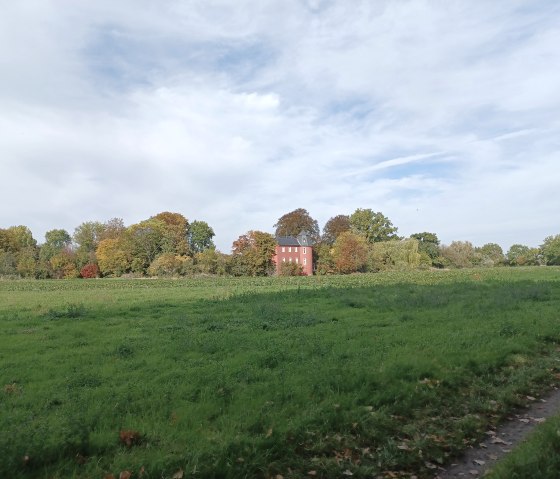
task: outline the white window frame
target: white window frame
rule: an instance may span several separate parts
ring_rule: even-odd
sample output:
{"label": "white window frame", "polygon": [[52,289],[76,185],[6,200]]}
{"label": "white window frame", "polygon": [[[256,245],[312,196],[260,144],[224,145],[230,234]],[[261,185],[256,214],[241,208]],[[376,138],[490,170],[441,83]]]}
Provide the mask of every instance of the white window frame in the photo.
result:
{"label": "white window frame", "polygon": [[283,254],[285,251],[285,247],[282,247],[281,250]]}

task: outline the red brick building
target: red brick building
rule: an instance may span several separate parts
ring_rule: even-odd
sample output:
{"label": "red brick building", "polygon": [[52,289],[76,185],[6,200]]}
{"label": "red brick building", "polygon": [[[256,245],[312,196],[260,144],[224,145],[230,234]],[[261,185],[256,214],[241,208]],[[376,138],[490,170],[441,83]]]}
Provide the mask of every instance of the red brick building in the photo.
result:
{"label": "red brick building", "polygon": [[276,271],[279,275],[283,263],[294,263],[301,266],[304,275],[313,275],[313,259],[311,239],[305,234],[301,234],[296,237],[292,236],[281,237],[277,237],[276,253],[273,259],[276,265]]}

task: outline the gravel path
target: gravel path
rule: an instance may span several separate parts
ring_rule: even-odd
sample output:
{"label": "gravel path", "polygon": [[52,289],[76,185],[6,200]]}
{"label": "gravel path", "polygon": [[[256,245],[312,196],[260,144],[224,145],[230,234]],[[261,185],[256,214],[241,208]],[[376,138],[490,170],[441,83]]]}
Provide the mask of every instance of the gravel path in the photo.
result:
{"label": "gravel path", "polygon": [[528,408],[518,411],[510,416],[507,422],[496,429],[487,431],[487,438],[479,444],[479,447],[468,450],[464,456],[446,468],[441,470],[435,475],[433,479],[474,478],[481,477],[495,465],[503,456],[509,452],[533,430],[535,426],[542,422],[547,418],[560,412],[560,389],[556,388],[547,395],[539,399],[528,396],[527,399],[531,401]]}

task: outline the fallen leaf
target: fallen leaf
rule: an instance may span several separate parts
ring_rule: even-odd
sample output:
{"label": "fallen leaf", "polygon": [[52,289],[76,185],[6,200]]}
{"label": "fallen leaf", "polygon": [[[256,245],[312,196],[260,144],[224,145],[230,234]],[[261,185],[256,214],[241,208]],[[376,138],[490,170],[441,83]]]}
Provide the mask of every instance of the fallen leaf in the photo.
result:
{"label": "fallen leaf", "polygon": [[312,470],[308,472],[307,475],[312,476],[316,476],[317,474],[318,473],[314,470]]}
{"label": "fallen leaf", "polygon": [[145,469],[143,465],[140,469],[138,474],[140,478],[143,477],[144,472],[145,474]]}
{"label": "fallen leaf", "polygon": [[121,430],[119,434],[119,438],[121,443],[125,444],[127,447],[131,447],[133,445],[141,443],[141,435],[138,431],[130,430]]}
{"label": "fallen leaf", "polygon": [[494,454],[489,454],[488,458],[489,457],[492,460],[497,460],[498,458],[498,456]]}
{"label": "fallen leaf", "polygon": [[397,446],[398,449],[403,450],[408,450],[406,451],[410,450],[409,446],[405,444],[401,444]]}
{"label": "fallen leaf", "polygon": [[267,438],[271,437],[272,433],[273,433],[273,429],[271,428],[269,428],[267,432],[265,437]]}
{"label": "fallen leaf", "polygon": [[119,474],[119,479],[130,479],[130,478],[132,475],[133,474],[129,471],[124,470],[126,471],[121,471],[120,476]]}
{"label": "fallen leaf", "polygon": [[348,469],[344,471],[343,470],[342,474],[348,476],[353,476],[353,473],[349,470]]}
{"label": "fallen leaf", "polygon": [[474,463],[480,466],[481,466],[485,465],[485,461],[481,460],[475,460],[477,459],[473,460]]}
{"label": "fallen leaf", "polygon": [[277,474],[275,477],[275,479],[284,479],[284,478],[281,474]]}
{"label": "fallen leaf", "polygon": [[491,442],[494,444],[502,444],[507,445],[511,444],[501,438],[497,436],[493,438],[492,438]]}
{"label": "fallen leaf", "polygon": [[473,470],[475,469],[471,470],[468,472],[472,475],[479,475],[479,471],[477,470]]}
{"label": "fallen leaf", "polygon": [[184,474],[182,469],[179,469],[172,477],[172,479],[182,479]]}
{"label": "fallen leaf", "polygon": [[526,398],[530,401],[535,401],[536,399],[537,398],[527,395]]}
{"label": "fallen leaf", "polygon": [[525,418],[520,418],[519,421],[525,423],[529,423],[530,421],[529,419]]}
{"label": "fallen leaf", "polygon": [[531,418],[537,423],[541,423],[545,422],[546,418],[542,417],[538,418]]}

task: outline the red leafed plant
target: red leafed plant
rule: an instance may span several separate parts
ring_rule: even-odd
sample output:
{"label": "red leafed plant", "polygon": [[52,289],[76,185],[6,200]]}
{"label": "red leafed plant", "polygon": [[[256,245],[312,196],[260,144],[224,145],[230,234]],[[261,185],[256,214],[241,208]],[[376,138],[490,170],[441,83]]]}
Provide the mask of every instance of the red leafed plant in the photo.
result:
{"label": "red leafed plant", "polygon": [[81,269],[80,274],[82,278],[95,278],[99,276],[99,268],[96,264],[92,263],[88,263],[90,264],[87,264]]}

